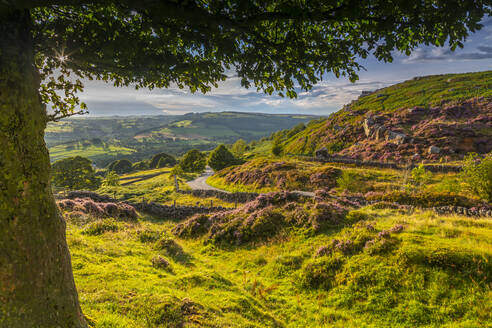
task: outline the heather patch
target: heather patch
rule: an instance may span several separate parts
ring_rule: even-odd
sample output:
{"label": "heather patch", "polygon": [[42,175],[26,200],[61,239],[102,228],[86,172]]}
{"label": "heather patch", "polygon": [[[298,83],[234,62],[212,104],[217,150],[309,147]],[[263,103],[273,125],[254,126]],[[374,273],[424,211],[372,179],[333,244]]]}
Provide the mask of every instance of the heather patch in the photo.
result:
{"label": "heather patch", "polygon": [[197,215],[177,225],[173,230],[174,234],[181,237],[198,237],[205,234],[204,240],[215,243],[223,243],[237,245],[255,241],[264,241],[278,237],[289,228],[304,228],[318,232],[329,227],[334,227],[344,224],[344,219],[347,213],[347,207],[340,204],[333,200],[317,202],[310,198],[305,198],[296,193],[284,192],[262,194],[254,200],[235,210],[206,215]]}
{"label": "heather patch", "polygon": [[290,160],[276,161],[264,159],[256,159],[239,166],[227,168],[216,173],[214,177],[208,180],[213,184],[219,180],[228,185],[253,186],[255,190],[262,190],[269,188],[287,190],[314,190],[322,188],[329,189],[336,187],[336,179],[343,173],[340,169],[332,167],[320,167],[312,163],[308,163]]}
{"label": "heather patch", "polygon": [[89,198],[76,198],[74,199],[66,199],[58,201],[57,203],[61,210],[65,211],[67,213],[66,217],[68,218],[79,217],[83,215],[90,215],[91,217],[102,218],[106,218],[111,217],[120,219],[133,221],[137,219],[138,215],[134,207],[125,203],[101,202],[96,202]]}
{"label": "heather patch", "polygon": [[384,208],[399,207],[394,203],[401,205],[409,205],[427,208],[443,206],[457,206],[469,208],[477,207],[489,209],[491,208],[490,204],[485,203],[481,201],[456,194],[450,193],[428,192],[428,191],[413,193],[405,191],[395,191],[388,193],[369,193],[365,195],[368,201],[383,201],[384,203],[380,205],[375,205],[376,208]]}

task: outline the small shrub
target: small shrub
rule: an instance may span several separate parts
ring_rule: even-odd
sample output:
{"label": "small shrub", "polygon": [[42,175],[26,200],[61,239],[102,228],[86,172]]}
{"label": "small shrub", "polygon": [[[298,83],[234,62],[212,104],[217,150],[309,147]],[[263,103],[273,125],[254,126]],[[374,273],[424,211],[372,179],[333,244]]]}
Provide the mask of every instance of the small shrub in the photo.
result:
{"label": "small shrub", "polygon": [[336,180],[337,184],[337,185],[342,191],[357,192],[361,192],[365,190],[365,185],[363,181],[361,179],[360,175],[354,172],[347,171],[343,171],[342,175]]}
{"label": "small shrub", "polygon": [[398,254],[400,263],[407,266],[414,265],[423,265],[453,272],[467,278],[472,278],[476,281],[492,282],[492,276],[488,273],[492,272],[492,258],[487,255],[473,253],[459,249],[434,246],[434,247],[429,246],[425,247],[408,245],[399,249]]}
{"label": "small shrub", "polygon": [[108,169],[108,171],[113,171],[119,174],[121,174],[128,173],[132,171],[132,164],[129,160],[125,159],[120,159],[122,160],[117,160],[109,164]]}
{"label": "small shrub", "polygon": [[82,234],[93,235],[100,235],[106,232],[115,232],[119,229],[118,228],[117,222],[113,219],[103,219],[105,220],[100,220],[93,222],[88,225],[82,230]]}
{"label": "small shrub", "polygon": [[160,153],[153,156],[148,165],[151,168],[155,168],[170,167],[174,166],[177,162],[175,158],[172,156],[168,154],[164,153]]}
{"label": "small shrub", "polygon": [[157,249],[165,251],[167,255],[174,258],[174,257],[178,257],[183,255],[184,253],[183,248],[172,239],[166,236],[162,236],[156,243],[156,247]]}
{"label": "small shrub", "polygon": [[299,278],[300,285],[305,288],[309,288],[314,289],[319,288],[328,290],[332,288],[334,279],[337,273],[342,267],[344,262],[343,258],[338,255],[332,255],[330,256],[325,256],[313,259],[306,263],[301,270]]}
{"label": "small shrub", "polygon": [[379,254],[383,254],[393,250],[399,242],[398,239],[390,237],[389,235],[381,235],[383,236],[378,236],[378,238],[373,239],[366,242],[364,249],[368,254],[372,255]]}
{"label": "small shrub", "polygon": [[209,216],[205,214],[197,214],[175,226],[172,230],[173,234],[182,238],[191,237],[196,237],[205,234],[209,229],[211,225],[211,220],[209,220]]}
{"label": "small shrub", "polygon": [[224,145],[220,145],[210,153],[208,160],[208,164],[213,170],[218,171],[230,166],[238,164],[238,159],[234,157],[234,156]]}
{"label": "small shrub", "polygon": [[160,233],[159,231],[151,230],[142,230],[138,232],[138,238],[140,242],[145,243],[153,242],[157,241],[160,237]]}
{"label": "small shrub", "polygon": [[151,261],[153,267],[159,269],[165,269],[169,271],[171,270],[170,263],[166,259],[159,255],[155,256],[154,256]]}
{"label": "small shrub", "polygon": [[419,166],[412,169],[411,174],[411,180],[413,185],[419,188],[428,183],[432,177],[432,173],[426,170],[422,163]]}
{"label": "small shrub", "polygon": [[470,154],[465,159],[465,163],[461,175],[462,181],[466,184],[468,189],[475,195],[488,202],[492,202],[492,155],[490,154],[480,160],[477,154]]}
{"label": "small shrub", "polygon": [[282,155],[283,151],[283,147],[279,144],[277,143],[276,142],[273,146],[271,151],[273,155],[278,157],[278,156]]}
{"label": "small shrub", "polygon": [[299,256],[285,255],[280,255],[275,258],[269,266],[270,269],[274,275],[278,277],[282,277],[294,271],[299,269],[302,265],[303,261],[303,258]]}
{"label": "small shrub", "polygon": [[345,217],[345,221],[349,224],[354,224],[360,221],[365,221],[370,219],[371,218],[368,214],[361,211],[355,210],[354,211],[350,211]]}
{"label": "small shrub", "polygon": [[120,182],[119,177],[117,173],[113,171],[108,171],[105,178],[102,183],[102,186],[119,186],[120,184]]}

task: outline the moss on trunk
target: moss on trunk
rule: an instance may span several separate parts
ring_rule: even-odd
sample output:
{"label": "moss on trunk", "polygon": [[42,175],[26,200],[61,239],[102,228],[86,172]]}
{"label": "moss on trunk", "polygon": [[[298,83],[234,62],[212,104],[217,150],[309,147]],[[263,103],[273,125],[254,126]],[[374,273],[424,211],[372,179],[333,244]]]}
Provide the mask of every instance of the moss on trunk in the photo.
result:
{"label": "moss on trunk", "polygon": [[50,187],[50,172],[49,157],[44,141],[44,131],[46,124],[46,112],[40,101],[38,91],[40,81],[35,67],[30,27],[30,16],[28,11],[11,11],[0,13],[0,327],[87,327],[80,309],[72,272],[70,256],[66,242],[65,224],[56,206]]}

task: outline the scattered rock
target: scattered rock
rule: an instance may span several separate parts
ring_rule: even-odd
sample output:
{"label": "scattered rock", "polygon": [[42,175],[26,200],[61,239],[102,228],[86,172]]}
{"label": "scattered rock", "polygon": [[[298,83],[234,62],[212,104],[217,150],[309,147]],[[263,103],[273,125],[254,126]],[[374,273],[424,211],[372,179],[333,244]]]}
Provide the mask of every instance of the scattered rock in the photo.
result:
{"label": "scattered rock", "polygon": [[435,146],[430,146],[428,149],[428,153],[431,154],[438,154],[442,151],[441,150],[439,147]]}
{"label": "scattered rock", "polygon": [[398,145],[400,145],[406,143],[408,138],[405,134],[392,131],[388,130],[385,135],[385,140],[388,141],[392,142]]}

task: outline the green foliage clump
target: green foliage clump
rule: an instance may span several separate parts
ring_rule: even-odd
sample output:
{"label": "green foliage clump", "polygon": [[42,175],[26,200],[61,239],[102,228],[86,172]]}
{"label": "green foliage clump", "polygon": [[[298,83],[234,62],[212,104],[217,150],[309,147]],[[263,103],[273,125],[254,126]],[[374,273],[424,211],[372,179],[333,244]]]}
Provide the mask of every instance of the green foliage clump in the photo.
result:
{"label": "green foliage clump", "polygon": [[238,164],[238,159],[234,157],[234,156],[224,145],[220,145],[211,152],[207,162],[209,166],[216,171],[218,171],[230,166]]}
{"label": "green foliage clump", "polygon": [[105,178],[102,183],[102,186],[106,186],[104,187],[111,186],[119,186],[120,184],[120,179],[117,173],[113,171],[108,171]]}
{"label": "green foliage clump", "polygon": [[132,165],[132,169],[133,171],[137,171],[146,170],[150,168],[149,166],[149,162],[147,160],[143,160],[138,162],[137,162]]}
{"label": "green foliage clump", "polygon": [[205,169],[206,163],[206,159],[205,155],[198,150],[194,149],[189,151],[184,155],[179,164],[181,168],[184,172],[193,173],[201,173]]}
{"label": "green foliage clump", "polygon": [[361,221],[365,221],[371,219],[372,217],[368,214],[363,211],[358,210],[349,211],[345,218],[345,221],[349,224],[355,224]]}
{"label": "green foliage clump", "polygon": [[490,154],[484,158],[480,159],[477,154],[470,154],[465,158],[465,162],[461,176],[467,187],[474,195],[489,202],[492,202],[492,155]]}
{"label": "green foliage clump", "polygon": [[[231,146],[230,150],[235,157],[240,158],[244,155],[244,154],[250,147],[243,139],[239,139]],[[251,145],[251,147],[254,147],[254,145]]]}
{"label": "green foliage clump", "polygon": [[367,200],[375,200],[388,202],[392,202],[404,205],[410,205],[427,208],[442,206],[455,206],[468,207],[468,208],[479,205],[478,201],[456,194],[425,191],[414,193],[406,191],[394,191],[389,193],[369,195]]}
{"label": "green foliage clump", "polygon": [[[302,264],[304,260],[301,256],[291,255],[279,255],[265,268],[270,271],[273,276],[280,277],[284,277],[293,272],[301,268]],[[261,259],[258,259],[257,262],[262,263]]]}
{"label": "green foliage clump", "polygon": [[164,269],[168,271],[172,271],[171,265],[170,264],[168,260],[159,255],[152,257],[151,262],[153,267],[159,269]]}
{"label": "green foliage clump", "polygon": [[108,165],[108,169],[109,171],[113,171],[119,174],[123,174],[128,173],[132,171],[132,164],[129,160],[125,159],[120,159],[122,160],[118,160],[114,161]]}
{"label": "green foliage clump", "polygon": [[71,190],[80,189],[86,189],[93,190],[98,188],[101,183],[100,178],[95,175],[95,171],[90,160],[80,156],[71,157],[57,161],[52,166],[52,176],[53,182],[56,186],[67,188]]}
{"label": "green foliage clump", "polygon": [[331,289],[336,275],[343,265],[344,261],[343,257],[338,254],[334,254],[329,256],[318,257],[310,260],[302,267],[299,277],[299,282],[302,288],[315,289],[319,288],[327,290]]}
{"label": "green foliage clump", "polygon": [[420,164],[420,165],[412,169],[411,174],[411,178],[412,184],[418,188],[419,188],[428,183],[432,177],[432,173],[426,170],[423,164]]}
{"label": "green foliage clump", "polygon": [[162,250],[166,252],[168,256],[172,257],[181,256],[185,253],[184,252],[181,246],[174,240],[168,236],[164,235],[157,240],[156,244],[156,248],[160,250]]}
{"label": "green foliage clump", "polygon": [[138,231],[138,238],[140,242],[144,243],[148,243],[157,241],[160,237],[161,233],[159,231],[146,229],[144,230]]}
{"label": "green foliage clump", "polygon": [[283,148],[281,144],[276,142],[275,142],[272,147],[272,149],[271,151],[274,156],[281,156],[283,152]]}
{"label": "green foliage clump", "polygon": [[492,275],[489,274],[492,272],[492,257],[482,255],[465,250],[437,245],[423,247],[416,245],[406,245],[398,250],[398,254],[399,262],[406,266],[410,266],[419,265],[447,271],[453,274],[458,274],[464,277],[471,277],[477,281],[488,283],[492,282]]}
{"label": "green foliage clump", "polygon": [[285,138],[289,138],[302,131],[305,129],[306,129],[306,127],[304,123],[300,123],[294,127],[293,128],[289,130],[285,130]]}
{"label": "green foliage clump", "polygon": [[107,219],[99,220],[90,223],[83,229],[82,234],[91,235],[95,236],[96,235],[100,235],[106,232],[114,232],[118,231],[118,225],[116,221],[112,218]]}
{"label": "green foliage clump", "polygon": [[164,153],[160,153],[153,156],[149,164],[150,169],[151,168],[155,168],[172,167],[177,163],[176,159],[172,156],[168,154]]}
{"label": "green foliage clump", "polygon": [[346,142],[342,141],[336,141],[334,142],[328,143],[324,145],[329,153],[332,154],[339,152],[347,147],[348,145]]}
{"label": "green foliage clump", "polygon": [[359,192],[365,191],[366,187],[364,182],[362,176],[355,172],[348,171],[344,170],[341,176],[336,179],[337,185],[342,191]]}

